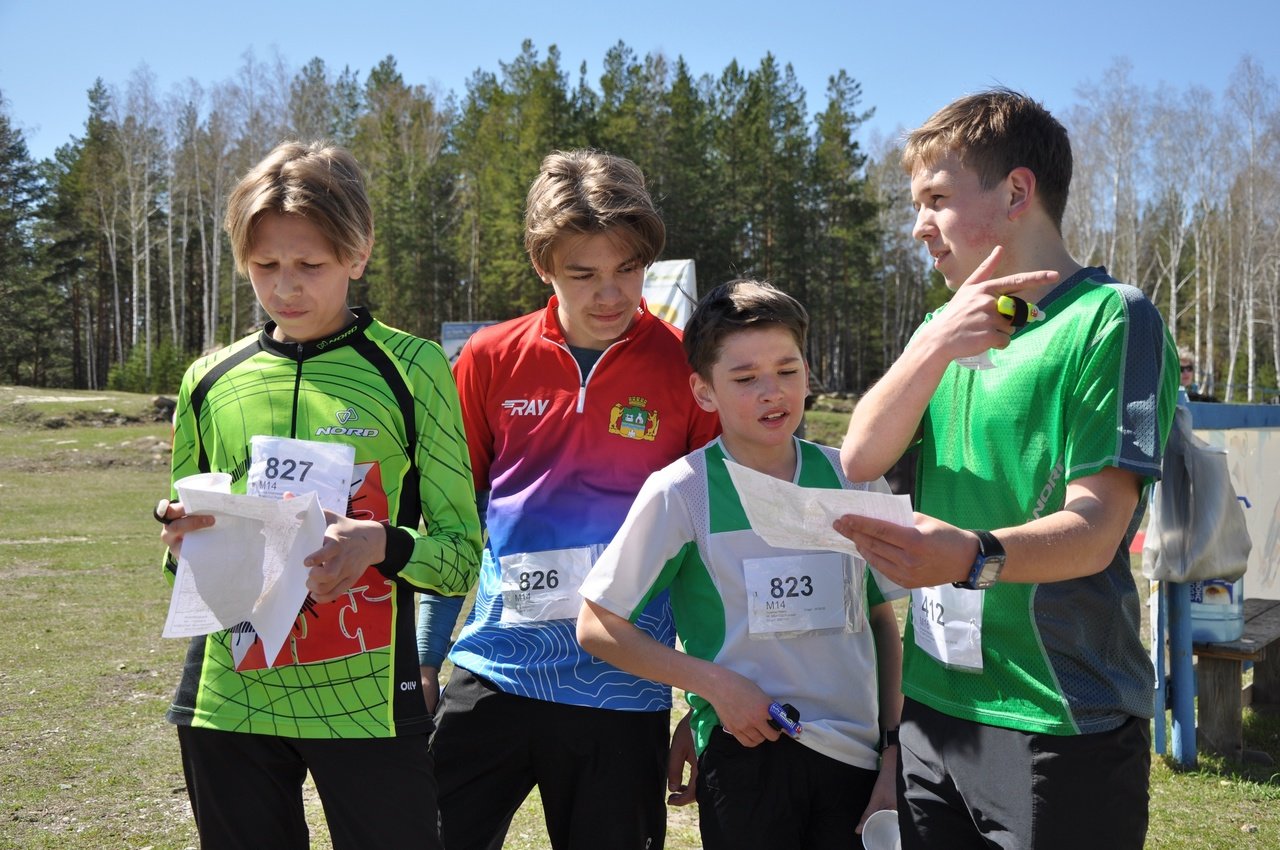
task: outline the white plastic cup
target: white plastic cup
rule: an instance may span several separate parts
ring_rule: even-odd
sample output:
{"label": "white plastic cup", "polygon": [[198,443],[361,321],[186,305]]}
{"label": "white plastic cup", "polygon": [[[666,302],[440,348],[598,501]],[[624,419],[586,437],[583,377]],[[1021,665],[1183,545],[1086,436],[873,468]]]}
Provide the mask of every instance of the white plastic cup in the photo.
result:
{"label": "white plastic cup", "polygon": [[865,850],[901,850],[901,840],[898,822],[898,814],[896,810],[881,810],[872,814],[867,820],[863,827],[862,836],[862,843]]}

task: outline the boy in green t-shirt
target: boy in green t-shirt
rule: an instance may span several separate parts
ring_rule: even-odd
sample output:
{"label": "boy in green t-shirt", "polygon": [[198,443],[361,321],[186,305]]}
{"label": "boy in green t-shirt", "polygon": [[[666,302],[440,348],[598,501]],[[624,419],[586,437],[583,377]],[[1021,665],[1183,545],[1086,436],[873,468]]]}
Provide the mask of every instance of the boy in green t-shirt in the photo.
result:
{"label": "boy in green t-shirt", "polygon": [[[622,669],[685,689],[692,709],[692,729],[698,755],[696,787],[703,844],[709,850],[850,847],[866,815],[893,805],[897,757],[900,641],[894,611],[885,600],[903,593],[849,554],[776,549],[761,539],[751,527],[725,464],[729,461],[806,487],[889,490],[883,481],[853,485],[840,472],[837,451],[793,437],[804,411],[809,376],[803,353],[808,316],[798,302],[773,287],[752,281],[734,281],[715,288],[702,299],[684,332],[694,397],[703,409],[719,413],[722,437],[648,477],[621,528],[583,583],[577,638],[588,651]],[[684,654],[655,640],[633,624],[648,599],[668,589]],[[770,723],[770,705],[776,701],[798,709],[802,730],[793,739]],[[865,598],[856,591],[865,575]]]}
{"label": "boy in green t-shirt", "polygon": [[[873,566],[914,593],[904,643],[901,785],[898,804],[904,850],[927,847],[1141,848],[1146,834],[1153,672],[1139,633],[1140,602],[1127,551],[1144,509],[1147,486],[1160,475],[1162,449],[1170,427],[1178,380],[1177,353],[1159,313],[1143,293],[1071,258],[1060,232],[1073,165],[1067,131],[1038,102],[1002,88],[956,100],[907,137],[902,163],[911,177],[915,229],[955,296],[926,318],[902,355],[856,406],[841,453],[845,473],[856,480],[883,473],[918,440],[917,522],[906,529],[851,515],[835,522]],[[1002,296],[1012,292],[1040,309],[1022,312]]]}

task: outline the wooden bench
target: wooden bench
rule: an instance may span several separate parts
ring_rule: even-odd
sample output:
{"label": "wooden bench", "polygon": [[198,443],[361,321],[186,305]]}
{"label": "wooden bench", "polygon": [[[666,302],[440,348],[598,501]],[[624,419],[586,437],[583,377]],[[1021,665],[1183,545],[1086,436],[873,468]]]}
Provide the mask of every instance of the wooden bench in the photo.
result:
{"label": "wooden bench", "polygon": [[[1238,760],[1244,756],[1242,738],[1242,708],[1246,703],[1258,708],[1265,707],[1280,708],[1280,601],[1246,599],[1244,605],[1245,624],[1241,639],[1223,643],[1195,643],[1192,650],[1197,657],[1198,733],[1199,745]],[[1243,663],[1253,662],[1253,682],[1249,689],[1242,689]]]}

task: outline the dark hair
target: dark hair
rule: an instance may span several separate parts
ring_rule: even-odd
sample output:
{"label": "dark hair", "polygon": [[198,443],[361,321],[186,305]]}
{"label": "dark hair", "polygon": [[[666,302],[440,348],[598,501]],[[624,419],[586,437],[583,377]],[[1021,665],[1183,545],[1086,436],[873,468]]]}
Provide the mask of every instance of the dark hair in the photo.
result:
{"label": "dark hair", "polygon": [[711,369],[718,360],[725,338],[739,331],[776,325],[785,328],[793,337],[803,355],[805,348],[809,318],[806,310],[797,300],[766,282],[748,279],[736,279],[718,285],[701,298],[692,316],[683,329],[683,345],[691,368],[709,381]]}

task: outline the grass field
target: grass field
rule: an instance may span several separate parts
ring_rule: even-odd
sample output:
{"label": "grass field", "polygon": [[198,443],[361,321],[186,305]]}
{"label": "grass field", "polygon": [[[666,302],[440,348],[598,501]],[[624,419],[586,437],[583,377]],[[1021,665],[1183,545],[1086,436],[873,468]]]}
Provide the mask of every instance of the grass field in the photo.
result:
{"label": "grass field", "polygon": [[[161,551],[151,509],[167,487],[169,426],[156,420],[148,397],[115,393],[81,393],[0,387],[0,573],[6,580],[0,608],[0,848],[195,848],[173,729],[162,719],[183,658],[184,642],[159,638],[169,595],[159,569]],[[1202,754],[1199,770],[1179,773],[1159,756],[1153,761],[1150,848],[1280,847],[1280,768],[1238,764]],[[530,850],[547,846],[535,794],[514,821],[506,847]],[[1247,713],[1244,745],[1280,761],[1280,718]],[[698,848],[695,813],[686,808],[670,814],[668,848]],[[847,413],[818,410],[811,414],[809,437],[838,443]],[[319,806],[308,792],[314,847],[329,847]]]}

